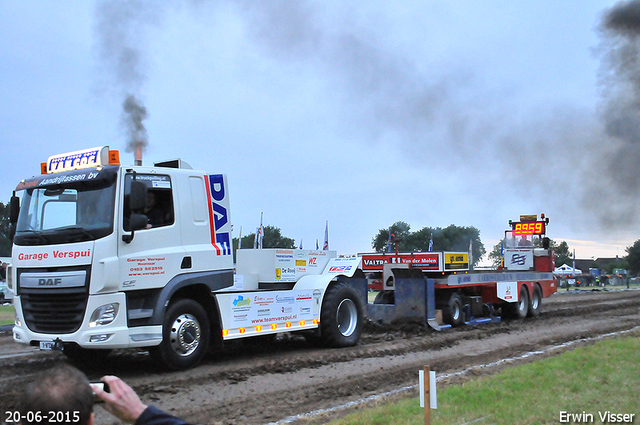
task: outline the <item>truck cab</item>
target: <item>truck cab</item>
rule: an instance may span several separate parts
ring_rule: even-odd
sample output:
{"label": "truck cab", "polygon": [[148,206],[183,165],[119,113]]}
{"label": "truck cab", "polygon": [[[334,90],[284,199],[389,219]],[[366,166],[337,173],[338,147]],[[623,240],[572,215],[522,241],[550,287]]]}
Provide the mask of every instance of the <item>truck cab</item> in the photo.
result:
{"label": "truck cab", "polygon": [[[115,348],[159,345],[163,339],[163,324],[168,302],[178,291],[187,290],[191,296],[208,296],[210,292],[233,285],[233,262],[231,248],[231,229],[226,178],[223,174],[208,175],[193,170],[183,162],[173,161],[150,167],[120,165],[117,153],[101,147],[51,157],[42,167],[43,174],[22,181],[15,190],[21,197],[19,211],[16,215],[12,265],[9,273],[11,289],[15,292],[16,322],[13,333],[15,341],[50,348],[67,348],[67,353],[93,347],[105,350]],[[187,331],[183,338],[191,339]]]}

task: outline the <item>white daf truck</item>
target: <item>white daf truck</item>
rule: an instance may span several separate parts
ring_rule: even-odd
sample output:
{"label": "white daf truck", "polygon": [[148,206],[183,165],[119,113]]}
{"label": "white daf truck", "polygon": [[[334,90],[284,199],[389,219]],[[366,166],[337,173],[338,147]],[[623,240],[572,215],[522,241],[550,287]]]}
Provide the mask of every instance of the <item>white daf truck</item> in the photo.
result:
{"label": "white daf truck", "polygon": [[227,176],[196,171],[179,159],[157,163],[153,167],[120,165],[118,152],[104,146],[50,157],[41,167],[41,174],[20,182],[11,200],[12,261],[8,269],[8,286],[13,291],[16,316],[13,337],[16,342],[37,346],[44,350],[63,350],[72,360],[95,361],[117,348],[145,348],[159,362],[172,369],[188,368],[199,362],[210,346],[232,339],[283,332],[298,331],[329,346],[350,346],[356,344],[361,334],[365,311],[366,279],[356,274],[361,258],[336,258],[336,252],[287,249],[239,250],[234,270]]}

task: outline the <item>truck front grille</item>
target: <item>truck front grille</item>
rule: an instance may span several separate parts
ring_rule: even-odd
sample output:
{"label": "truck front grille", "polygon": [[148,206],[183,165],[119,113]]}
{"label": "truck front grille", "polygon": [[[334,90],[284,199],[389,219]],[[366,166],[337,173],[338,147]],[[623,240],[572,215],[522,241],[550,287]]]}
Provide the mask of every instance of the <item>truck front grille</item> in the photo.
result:
{"label": "truck front grille", "polygon": [[21,291],[21,300],[25,323],[30,330],[34,332],[55,334],[58,333],[72,333],[80,328],[84,315],[87,303],[88,296],[85,288],[70,288],[63,291],[30,291],[25,289]]}
{"label": "truck front grille", "polygon": [[38,268],[22,268],[17,270],[17,293],[20,297],[24,324],[33,332],[49,334],[64,334],[76,332],[81,326],[88,301],[88,290],[90,278],[90,265],[81,266]]}

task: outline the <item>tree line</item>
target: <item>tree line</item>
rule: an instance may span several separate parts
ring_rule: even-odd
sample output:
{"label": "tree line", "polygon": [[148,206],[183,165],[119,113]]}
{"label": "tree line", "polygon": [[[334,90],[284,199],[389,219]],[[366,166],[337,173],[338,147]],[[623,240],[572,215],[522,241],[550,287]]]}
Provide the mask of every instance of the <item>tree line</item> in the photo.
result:
{"label": "tree line", "polygon": [[411,231],[410,225],[403,221],[399,221],[385,229],[380,229],[372,241],[372,247],[377,252],[384,252],[389,250],[389,239],[393,245],[392,250],[395,250],[395,244],[398,244],[398,252],[425,252],[430,250],[437,251],[447,251],[468,252],[471,244],[472,250],[472,265],[476,265],[486,253],[484,245],[480,239],[480,231],[471,225],[467,227],[452,225],[444,228],[438,227],[425,227],[416,231]]}

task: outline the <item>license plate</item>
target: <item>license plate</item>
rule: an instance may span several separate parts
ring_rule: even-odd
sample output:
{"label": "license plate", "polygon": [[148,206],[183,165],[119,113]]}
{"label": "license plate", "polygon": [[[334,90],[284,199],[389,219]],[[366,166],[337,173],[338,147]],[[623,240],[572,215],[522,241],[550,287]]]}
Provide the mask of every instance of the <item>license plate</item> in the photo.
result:
{"label": "license plate", "polygon": [[40,341],[40,350],[44,350],[49,351],[53,350],[55,343],[54,341]]}

